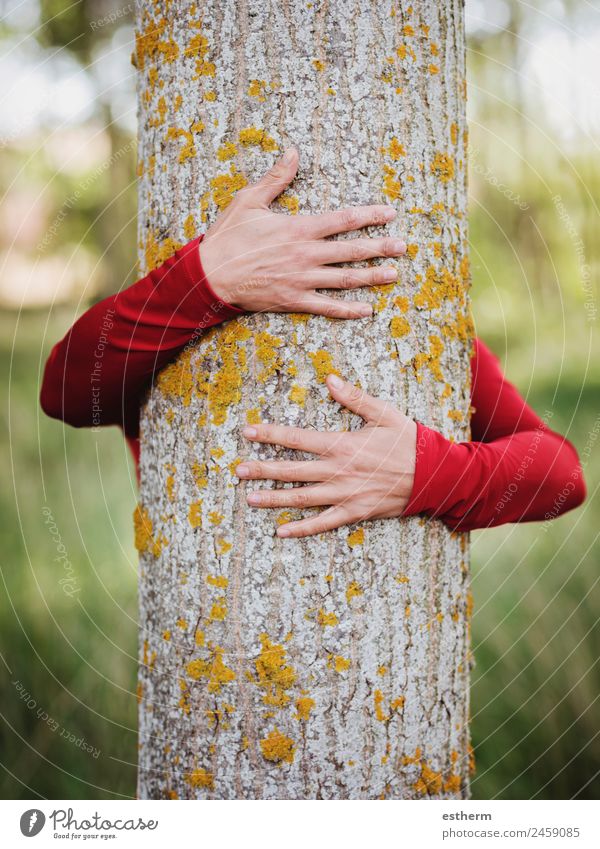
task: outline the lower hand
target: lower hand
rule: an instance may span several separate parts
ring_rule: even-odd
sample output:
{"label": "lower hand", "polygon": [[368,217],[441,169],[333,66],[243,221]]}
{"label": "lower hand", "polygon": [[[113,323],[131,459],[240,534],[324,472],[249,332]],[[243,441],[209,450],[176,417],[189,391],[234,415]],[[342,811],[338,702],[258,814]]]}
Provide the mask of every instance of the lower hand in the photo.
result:
{"label": "lower hand", "polygon": [[279,526],[277,533],[280,537],[303,537],[321,533],[348,524],[369,519],[399,517],[409,501],[413,485],[416,453],[417,424],[389,403],[370,396],[351,384],[329,374],[327,383],[331,396],[343,406],[360,415],[367,423],[361,430],[349,432],[320,432],[315,430],[264,424],[244,428],[243,435],[255,442],[275,444],[317,455],[319,459],[300,461],[245,461],[235,469],[237,476],[243,479],[265,479],[312,484],[308,486],[269,490],[259,489],[248,493],[247,500],[251,506],[275,508],[297,508],[327,506],[325,510],[315,516]]}
{"label": "lower hand", "polygon": [[291,216],[272,212],[268,207],[294,179],[298,166],[298,154],[295,148],[289,148],[281,159],[256,183],[240,190],[229,205],[208,230],[199,247],[201,261],[208,281],[217,295],[225,302],[250,312],[302,312],[346,319],[355,319],[372,315],[372,307],[366,302],[336,299],[315,291],[321,289],[351,289],[394,282],[398,275],[396,267],[340,268],[334,264],[362,261],[378,257],[398,257],[406,252],[406,244],[398,239],[383,237],[334,240],[325,238],[335,234],[387,223],[395,218],[396,211],[389,205],[359,206],[318,215]]}

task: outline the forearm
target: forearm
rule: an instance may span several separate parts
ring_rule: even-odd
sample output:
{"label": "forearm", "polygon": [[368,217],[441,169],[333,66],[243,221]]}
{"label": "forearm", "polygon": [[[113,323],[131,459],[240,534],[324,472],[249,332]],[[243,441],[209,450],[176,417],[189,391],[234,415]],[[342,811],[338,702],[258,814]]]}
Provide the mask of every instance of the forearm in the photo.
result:
{"label": "forearm", "polygon": [[404,515],[424,514],[440,519],[455,530],[466,531],[513,522],[533,521],[556,517],[579,505],[585,497],[585,486],[577,453],[569,441],[540,423],[536,429],[517,432],[490,442],[452,443],[437,432],[422,425],[418,425],[416,470],[412,494]]}
{"label": "forearm", "polygon": [[157,269],[124,291],[100,302],[87,311],[53,349],[47,362],[41,392],[41,404],[46,413],[76,427],[120,424],[130,436],[136,434],[140,400],[156,373],[189,343],[199,337],[203,330],[243,312],[219,300],[206,280],[200,261],[197,238],[184,247]]}

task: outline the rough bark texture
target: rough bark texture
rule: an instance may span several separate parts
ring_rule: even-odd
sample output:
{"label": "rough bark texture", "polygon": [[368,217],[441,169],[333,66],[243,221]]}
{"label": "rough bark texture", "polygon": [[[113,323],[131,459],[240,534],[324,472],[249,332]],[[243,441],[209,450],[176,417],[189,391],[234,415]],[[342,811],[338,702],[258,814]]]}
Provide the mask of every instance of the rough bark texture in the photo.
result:
{"label": "rough bark texture", "polygon": [[374,521],[302,541],[280,541],[274,533],[277,514],[246,507],[244,486],[231,473],[239,457],[285,457],[285,450],[247,445],[239,434],[246,421],[265,420],[325,429],[359,428],[362,422],[330,401],[323,380],[332,368],[452,438],[468,438],[469,355],[464,37],[461,0],[398,2],[351,0],[306,3],[224,0],[195,3],[140,1],[136,60],[139,76],[140,178],[140,259],[144,269],[156,265],[211,221],[239,187],[259,177],[289,142],[300,147],[300,174],[280,204],[282,214],[323,211],[344,205],[389,201],[400,211],[390,232],[408,236],[409,254],[398,262],[399,283],[369,293],[376,309],[373,320],[346,323],[317,317],[264,315],[243,317],[205,335],[159,377],[142,416],[141,503],[135,518],[140,556],[140,796],[144,798],[462,798],[468,794],[469,752],[468,721],[468,540],[437,522],[420,519]]}

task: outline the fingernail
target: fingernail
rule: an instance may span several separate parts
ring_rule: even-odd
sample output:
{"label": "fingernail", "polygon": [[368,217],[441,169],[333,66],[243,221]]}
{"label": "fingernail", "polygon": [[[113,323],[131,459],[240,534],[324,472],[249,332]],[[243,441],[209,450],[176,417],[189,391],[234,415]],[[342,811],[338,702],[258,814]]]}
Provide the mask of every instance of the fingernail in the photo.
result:
{"label": "fingernail", "polygon": [[333,388],[340,389],[343,387],[344,383],[342,379],[338,376],[334,374],[329,374],[327,380],[328,378],[329,383]]}
{"label": "fingernail", "polygon": [[283,527],[279,527],[277,530],[277,535],[280,537],[289,537],[291,532],[284,525]]}
{"label": "fingernail", "polygon": [[247,502],[251,505],[257,505],[261,503],[262,498],[260,492],[252,492],[247,495]]}
{"label": "fingernail", "polygon": [[371,304],[361,304],[358,309],[359,315],[363,317],[368,317],[372,316],[373,312]]}
{"label": "fingernail", "polygon": [[402,253],[406,251],[407,246],[405,242],[401,240],[395,240],[393,243],[393,248],[394,252],[398,253]]}
{"label": "fingernail", "polygon": [[244,437],[251,438],[252,438],[256,437],[258,432],[257,432],[256,428],[247,426],[245,427],[244,427],[242,432]]}
{"label": "fingernail", "polygon": [[383,216],[386,221],[392,220],[396,215],[396,211],[394,208],[390,207],[386,207],[385,211]]}
{"label": "fingernail", "polygon": [[383,276],[384,280],[391,281],[395,280],[397,277],[397,272],[395,269],[389,268],[390,269],[385,269]]}
{"label": "fingernail", "polygon": [[241,478],[241,477],[245,477],[249,475],[250,471],[250,470],[249,466],[242,464],[236,467],[236,475]]}

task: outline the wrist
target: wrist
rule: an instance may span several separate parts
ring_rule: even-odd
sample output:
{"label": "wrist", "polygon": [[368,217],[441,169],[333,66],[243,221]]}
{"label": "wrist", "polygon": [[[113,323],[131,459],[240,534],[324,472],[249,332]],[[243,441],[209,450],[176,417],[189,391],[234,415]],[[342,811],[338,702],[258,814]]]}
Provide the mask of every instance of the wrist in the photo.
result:
{"label": "wrist", "polygon": [[213,252],[211,242],[202,237],[197,245],[198,259],[202,272],[203,279],[206,287],[220,307],[224,304],[228,308],[233,309],[239,312],[244,312],[243,308],[236,300],[233,291],[230,291],[222,277],[216,271],[217,264],[213,256]]}

